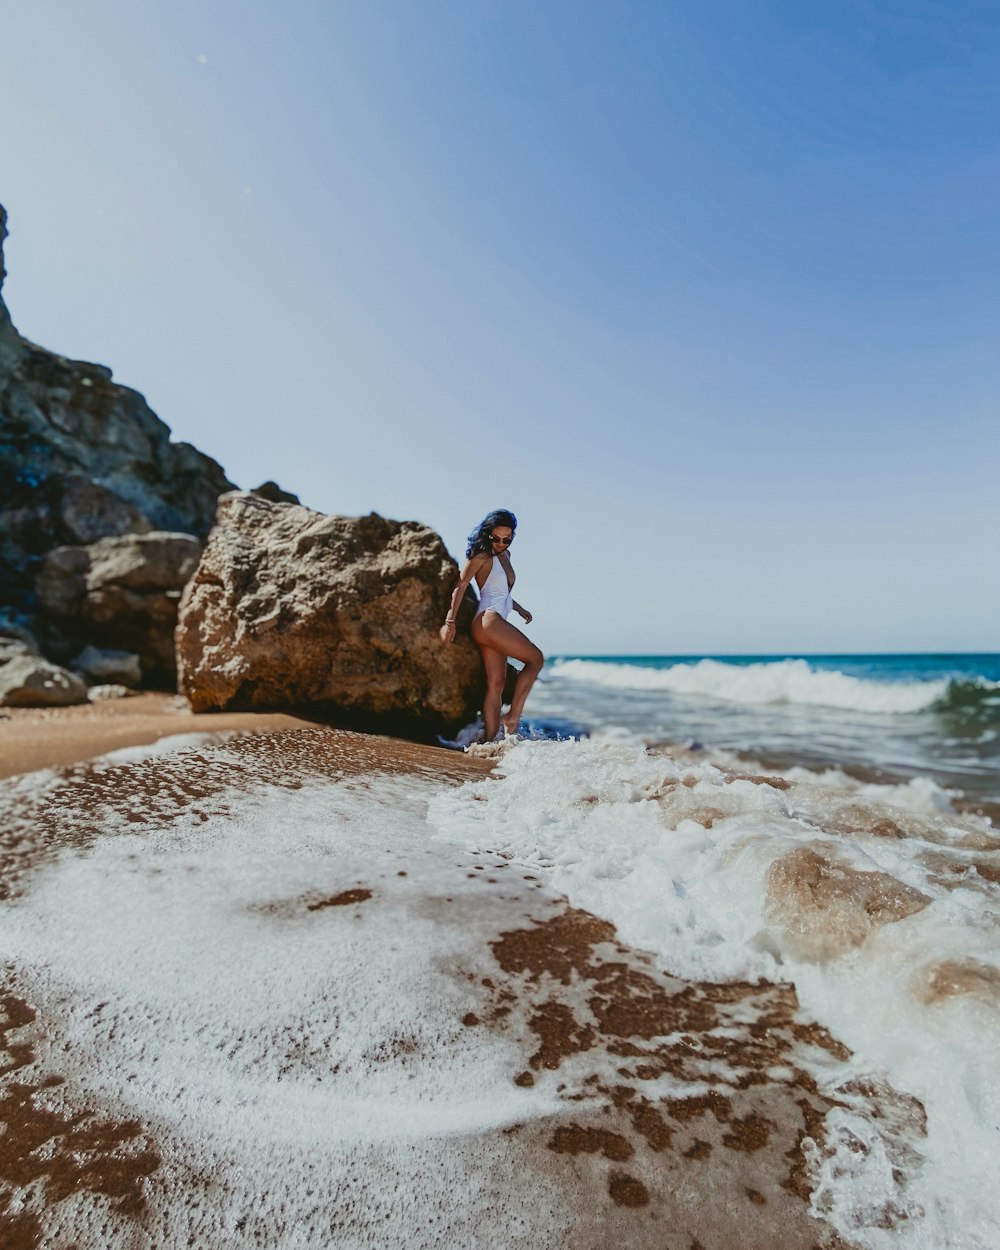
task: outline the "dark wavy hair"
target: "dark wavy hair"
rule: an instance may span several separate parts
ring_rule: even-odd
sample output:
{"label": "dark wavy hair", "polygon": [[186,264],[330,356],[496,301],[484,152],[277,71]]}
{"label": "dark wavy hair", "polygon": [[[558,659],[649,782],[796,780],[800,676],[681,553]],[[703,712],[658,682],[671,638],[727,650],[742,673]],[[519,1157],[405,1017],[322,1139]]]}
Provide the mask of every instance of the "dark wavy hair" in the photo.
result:
{"label": "dark wavy hair", "polygon": [[494,527],[498,525],[508,527],[512,530],[512,536],[516,532],[517,520],[514,514],[508,510],[499,509],[491,512],[475,528],[469,535],[466,557],[491,551],[490,533]]}

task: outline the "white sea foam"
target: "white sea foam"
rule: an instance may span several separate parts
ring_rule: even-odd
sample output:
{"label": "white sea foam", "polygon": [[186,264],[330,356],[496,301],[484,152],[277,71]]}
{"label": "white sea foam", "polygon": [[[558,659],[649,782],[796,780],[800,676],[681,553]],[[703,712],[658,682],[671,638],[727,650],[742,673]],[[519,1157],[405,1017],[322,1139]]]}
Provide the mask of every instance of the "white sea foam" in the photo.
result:
{"label": "white sea foam", "polygon": [[[1000,892],[972,867],[996,853],[967,847],[990,843],[987,824],[954,816],[937,787],[839,786],[839,776],[801,776],[786,790],[735,778],[710,764],[684,765],[643,751],[639,744],[590,742],[524,743],[507,750],[500,765],[505,780],[481,782],[434,798],[429,816],[441,839],[506,855],[539,871],[574,903],[613,921],[626,941],[658,953],[666,968],[688,978],[792,980],[804,1007],[854,1050],[853,1069],[860,1078],[886,1080],[927,1107],[929,1135],[894,1143],[885,1126],[847,1113],[828,1125],[828,1144],[814,1157],[815,1203],[851,1243],[870,1248],[995,1250],[1000,1241],[1000,1215],[993,1178],[1000,1105],[995,1059],[1000,1043]],[[910,1153],[909,1184],[898,1183],[892,1161],[901,1149]]]}
{"label": "white sea foam", "polygon": [[923,775],[911,778],[907,782],[893,783],[867,783],[852,777],[840,769],[828,769],[818,772],[797,766],[784,770],[783,776],[790,780],[809,786],[829,788],[841,795],[849,795],[909,810],[917,814],[944,813],[953,811],[953,793],[938,784],[933,778]]}
{"label": "white sea foam", "polygon": [[897,714],[915,712],[929,708],[947,692],[948,679],[888,682],[858,678],[841,672],[813,669],[804,658],[736,665],[705,658],[694,663],[677,663],[668,668],[654,668],[634,664],[578,659],[556,660],[550,667],[550,679],[577,681],[611,688],[654,691],[748,705],[778,704],[787,703],[829,707],[872,713]]}
{"label": "white sea foam", "polygon": [[[507,1126],[541,1121],[560,1104],[555,1080],[515,1091],[510,1080],[524,1053],[503,1033],[461,1027],[462,1015],[480,1004],[473,986],[496,969],[488,949],[498,918],[466,879],[467,850],[496,851],[534,869],[552,891],[616,923],[623,940],[657,952],[664,968],[695,979],[793,980],[805,1010],[855,1050],[854,1063],[816,1074],[839,1103],[811,1154],[814,1211],[866,1250],[996,1250],[1000,1227],[992,1177],[1000,1102],[994,1059],[1000,1039],[997,890],[972,867],[990,862],[988,825],[952,814],[946,794],[931,786],[862,786],[839,773],[795,775],[789,790],[741,779],[712,763],[674,763],[621,732],[599,741],[506,745],[496,778],[449,791],[415,779],[351,778],[289,790],[248,789],[177,816],[171,792],[144,800],[162,822],[106,821],[115,833],[39,867],[24,895],[0,908],[5,952],[39,1011],[36,1076],[55,1071],[94,1102],[134,1113],[151,1133],[167,1164],[150,1183],[148,1229],[160,1244],[380,1245],[390,1227],[400,1247],[482,1243],[481,1211],[494,1212],[496,1245],[575,1244],[583,1235],[551,1177],[532,1172]],[[131,1248],[135,1230],[115,1226],[81,1195],[57,1204],[46,1231],[57,1241]],[[852,1103],[849,1079],[890,1083],[928,1108],[928,1138],[901,1111],[896,1124]],[[795,880],[796,854],[829,863],[829,878]],[[37,777],[0,786],[17,803],[40,793]],[[373,896],[354,905],[310,907],[362,886]],[[225,1194],[229,1223],[220,1226],[205,1189]],[[238,758],[236,747],[213,747],[211,759]],[[59,799],[61,781],[48,777],[44,797]],[[929,904],[905,914],[918,891]]]}
{"label": "white sea foam", "polygon": [[164,736],[149,743],[135,745],[115,749],[95,758],[91,763],[97,766],[105,765],[112,766],[155,758],[175,752],[195,749],[212,744],[221,744],[241,735],[239,730],[222,730],[189,732]]}
{"label": "white sea foam", "polygon": [[[426,798],[437,787],[415,779],[362,779],[246,793],[228,816],[191,813],[134,834],[124,831],[62,856],[38,872],[25,896],[0,908],[5,955],[40,1015],[35,1073],[57,1072],[94,1104],[138,1117],[167,1159],[149,1190],[151,1245],[379,1246],[389,1227],[398,1246],[483,1244],[482,1211],[495,1214],[497,1246],[544,1244],[553,1218],[554,1181],[525,1171],[520,1141],[497,1130],[548,1115],[561,1103],[553,1080],[523,1090],[511,1081],[525,1060],[517,1039],[463,1025],[463,1015],[481,1006],[480,978],[496,971],[488,943],[497,935],[496,914],[469,873],[469,858],[427,843]],[[110,1221],[81,1194],[50,1207],[45,1228],[55,1243],[130,1248],[138,1244],[135,1227]],[[205,1187],[227,1195],[225,1227],[215,1224]],[[572,1238],[573,1208],[561,1200],[555,1223]],[[335,906],[323,901],[364,888],[372,898]],[[20,785],[0,789],[0,798],[29,793]]]}

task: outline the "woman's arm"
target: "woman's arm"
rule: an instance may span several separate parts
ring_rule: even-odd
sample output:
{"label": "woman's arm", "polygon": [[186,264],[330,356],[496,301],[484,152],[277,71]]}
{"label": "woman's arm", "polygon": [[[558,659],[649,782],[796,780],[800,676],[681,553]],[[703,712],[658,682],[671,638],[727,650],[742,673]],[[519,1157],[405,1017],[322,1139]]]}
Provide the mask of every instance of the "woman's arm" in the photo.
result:
{"label": "woman's arm", "polygon": [[526,624],[530,624],[532,620],[532,614],[525,609],[516,601],[512,601],[512,606],[524,620]]}
{"label": "woman's arm", "polygon": [[445,621],[439,632],[443,641],[449,643],[454,641],[456,629],[455,623],[458,609],[465,595],[467,589],[473,577],[482,564],[484,559],[483,555],[475,555],[468,559],[461,572],[453,594]]}

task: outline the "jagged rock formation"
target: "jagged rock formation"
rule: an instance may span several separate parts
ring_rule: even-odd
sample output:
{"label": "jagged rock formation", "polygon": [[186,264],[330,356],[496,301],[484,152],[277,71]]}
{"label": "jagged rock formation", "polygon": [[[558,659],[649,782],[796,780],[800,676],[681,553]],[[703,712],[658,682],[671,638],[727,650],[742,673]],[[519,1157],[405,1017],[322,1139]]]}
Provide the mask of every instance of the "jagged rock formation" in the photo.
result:
{"label": "jagged rock formation", "polygon": [[[60,545],[86,545],[105,538],[160,530],[205,537],[211,525],[218,495],[233,488],[219,464],[188,444],[171,442],[169,427],[153,413],[140,393],[113,381],[110,368],[71,360],[30,343],[17,332],[0,297],[0,604],[32,617],[37,613],[34,579],[45,553]],[[5,210],[0,206],[0,289],[4,278],[3,241],[7,234]],[[37,630],[47,650],[51,644],[44,620]]]}
{"label": "jagged rock formation", "polygon": [[153,532],[105,538],[86,546],[62,546],[46,554],[36,581],[37,603],[47,623],[53,657],[65,662],[88,644],[133,653],[137,657],[144,683],[173,688],[176,679],[173,637],[181,591],[195,569],[201,552],[201,541],[188,534]]}
{"label": "jagged rock formation", "polygon": [[280,502],[297,504],[301,502],[298,496],[281,488],[276,482],[268,480],[252,490],[250,493],[261,497],[271,502],[280,503]]}
{"label": "jagged rock formation", "polygon": [[[326,517],[301,507],[297,497],[269,480],[248,494],[235,493],[219,464],[186,443],[176,443],[139,393],[114,382],[109,368],[63,358],[21,337],[0,297],[0,644],[0,702],[77,702],[87,697],[86,681],[176,687],[174,635],[182,589],[195,570],[221,494],[220,521],[185,600],[185,615],[177,632],[182,688],[197,709],[312,707],[360,726],[426,738],[472,719],[482,698],[483,676],[478,652],[467,636],[448,648],[438,638],[457,570],[438,536],[422,525],[367,518]],[[7,215],[0,206],[0,290]],[[474,610],[470,593],[464,617]]]}
{"label": "jagged rock formation", "polygon": [[220,499],[217,520],[196,572],[184,592],[177,631],[179,685],[196,710],[310,708],[353,725],[426,738],[472,720],[483,696],[481,659],[467,632],[476,601],[470,592],[460,611],[458,641],[446,647],[438,636],[457,577],[457,567],[437,534],[419,523],[390,521],[375,514],[358,518],[322,515],[300,506],[270,502],[251,493],[234,492]]}

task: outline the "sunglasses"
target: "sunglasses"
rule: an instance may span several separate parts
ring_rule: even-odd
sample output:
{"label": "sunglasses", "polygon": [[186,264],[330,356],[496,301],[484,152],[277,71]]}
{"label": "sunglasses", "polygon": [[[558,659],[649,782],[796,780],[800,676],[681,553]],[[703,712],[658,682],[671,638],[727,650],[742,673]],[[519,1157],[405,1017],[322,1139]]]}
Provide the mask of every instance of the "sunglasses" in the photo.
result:
{"label": "sunglasses", "polygon": [[508,546],[513,542],[513,535],[507,538],[503,538],[490,534],[490,542],[493,544],[501,544]]}

